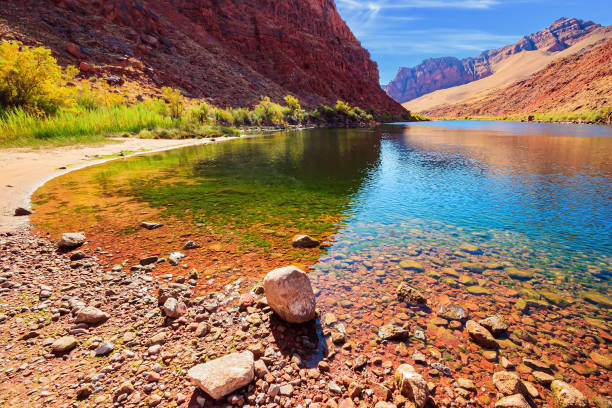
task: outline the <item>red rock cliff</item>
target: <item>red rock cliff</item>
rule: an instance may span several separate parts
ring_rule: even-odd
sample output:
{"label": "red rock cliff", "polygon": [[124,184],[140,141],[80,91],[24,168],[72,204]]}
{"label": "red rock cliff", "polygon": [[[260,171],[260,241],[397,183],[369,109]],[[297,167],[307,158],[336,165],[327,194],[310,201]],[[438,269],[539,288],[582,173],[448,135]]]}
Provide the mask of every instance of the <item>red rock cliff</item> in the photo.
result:
{"label": "red rock cliff", "polygon": [[74,0],[26,1],[4,0],[0,13],[1,23],[20,39],[34,40],[52,48],[64,63],[87,62],[97,64],[121,65],[127,56],[140,61],[144,67],[143,75],[156,84],[177,86],[194,96],[205,96],[222,105],[249,105],[257,101],[261,94],[278,99],[289,93],[296,94],[306,105],[331,104],[340,99],[367,109],[400,113],[405,111],[380,89],[377,65],[353,35],[338,13],[333,0],[106,0]]}
{"label": "red rock cliff", "polygon": [[493,74],[492,65],[497,63],[512,55],[522,51],[535,50],[543,50],[551,52],[561,51],[576,43],[596,29],[601,26],[592,22],[575,19],[562,18],[556,21],[548,28],[524,37],[516,43],[497,49],[484,52],[476,58],[459,59],[452,57],[435,58],[426,60],[412,68],[400,68],[395,79],[389,83],[386,89],[387,94],[397,101],[403,103],[439,89],[443,89],[471,82]]}

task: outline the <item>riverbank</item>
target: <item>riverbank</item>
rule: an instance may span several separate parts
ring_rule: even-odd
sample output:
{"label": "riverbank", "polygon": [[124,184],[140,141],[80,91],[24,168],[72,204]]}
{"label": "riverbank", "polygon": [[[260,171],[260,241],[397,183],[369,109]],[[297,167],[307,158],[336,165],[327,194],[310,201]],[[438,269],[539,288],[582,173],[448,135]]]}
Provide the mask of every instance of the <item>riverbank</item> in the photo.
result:
{"label": "riverbank", "polygon": [[21,207],[29,208],[29,199],[34,190],[49,180],[77,169],[132,155],[196,145],[218,142],[235,139],[229,136],[215,139],[189,139],[185,140],[165,139],[110,138],[104,143],[40,149],[15,148],[11,149],[0,149],[0,232],[9,232],[28,224],[28,217],[14,217],[15,208]]}

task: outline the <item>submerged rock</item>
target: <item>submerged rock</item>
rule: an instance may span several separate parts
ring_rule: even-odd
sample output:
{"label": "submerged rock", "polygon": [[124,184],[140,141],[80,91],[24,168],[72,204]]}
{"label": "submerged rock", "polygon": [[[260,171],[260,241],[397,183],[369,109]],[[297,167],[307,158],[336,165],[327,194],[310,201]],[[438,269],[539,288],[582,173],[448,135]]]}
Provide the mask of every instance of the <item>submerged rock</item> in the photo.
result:
{"label": "submerged rock", "polygon": [[241,353],[236,353],[230,354],[203,364],[196,365],[189,370],[187,376],[192,382],[214,399],[217,400],[250,383],[254,378],[254,356],[249,350]]}
{"label": "submerged rock", "polygon": [[417,272],[424,272],[424,267],[418,262],[411,260],[404,260],[399,263],[400,268],[404,269],[405,270],[409,270]]}
{"label": "submerged rock", "polygon": [[426,298],[416,289],[410,286],[405,283],[401,283],[398,287],[396,291],[397,296],[399,300],[407,303],[414,304],[426,304]]}
{"label": "submerged rock", "polygon": [[428,396],[428,390],[427,383],[421,375],[415,371],[414,367],[408,364],[402,364],[396,369],[395,379],[400,393],[409,400],[414,403],[417,408],[422,408],[425,406]]}
{"label": "submerged rock", "polygon": [[315,309],[316,305],[314,293],[309,279],[307,274],[295,266],[288,266],[276,269],[267,274],[263,281],[264,291],[268,304],[281,318],[290,323],[301,323],[315,319]]}
{"label": "submerged rock", "polygon": [[292,242],[293,247],[300,248],[314,248],[318,246],[319,246],[319,241],[315,240],[309,236],[307,235],[298,235],[293,237]]}
{"label": "submerged rock", "polygon": [[62,249],[68,249],[75,248],[81,245],[85,242],[86,238],[83,233],[63,233],[58,243],[58,247]]}
{"label": "submerged rock", "polygon": [[458,321],[466,319],[468,315],[464,308],[462,306],[454,304],[449,304],[441,306],[438,312],[438,316],[450,320],[458,320]]}

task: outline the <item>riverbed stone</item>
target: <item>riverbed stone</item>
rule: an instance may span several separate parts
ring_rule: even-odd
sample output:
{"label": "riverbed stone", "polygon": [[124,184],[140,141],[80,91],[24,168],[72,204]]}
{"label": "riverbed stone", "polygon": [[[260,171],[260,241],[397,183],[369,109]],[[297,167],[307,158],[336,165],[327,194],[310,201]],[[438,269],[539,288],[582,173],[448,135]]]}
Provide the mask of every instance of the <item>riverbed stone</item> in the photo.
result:
{"label": "riverbed stone", "polygon": [[560,408],[587,408],[589,405],[585,395],[577,389],[568,383],[558,380],[554,380],[551,384],[551,389],[556,400]]}
{"label": "riverbed stone", "polygon": [[499,315],[494,315],[478,321],[478,323],[489,331],[496,338],[503,334],[508,329],[508,325],[505,321],[503,317]]}
{"label": "riverbed stone", "polygon": [[410,338],[410,333],[409,329],[394,325],[384,325],[379,328],[378,335],[382,340],[404,340]]}
{"label": "riverbed stone", "polygon": [[189,370],[187,376],[193,383],[213,398],[217,400],[250,383],[254,378],[254,359],[253,354],[249,351],[245,351],[241,353],[233,353],[210,361],[206,363],[196,365]]}
{"label": "riverbed stone", "polygon": [[426,304],[426,298],[416,289],[410,286],[403,282],[396,288],[396,293],[399,300],[411,304]]}
{"label": "riverbed stone", "polygon": [[411,271],[420,272],[424,272],[424,268],[421,263],[418,262],[413,260],[401,260],[399,264],[400,268]]}
{"label": "riverbed stone", "polygon": [[177,300],[176,298],[170,297],[164,302],[163,306],[164,314],[170,318],[178,318],[184,315],[187,311],[186,305],[182,302]]}
{"label": "riverbed stone", "polygon": [[469,320],[466,324],[466,329],[469,335],[475,343],[485,348],[493,349],[497,347],[498,345],[495,339],[489,331],[474,320]]}
{"label": "riverbed stone", "polygon": [[308,276],[305,272],[294,266],[288,266],[276,269],[267,274],[263,281],[264,290],[268,304],[281,318],[290,323],[302,323],[315,319],[315,309],[316,305],[314,293]]}
{"label": "riverbed stone", "polygon": [[493,383],[500,393],[508,396],[509,395],[519,394],[526,395],[528,394],[527,390],[517,374],[512,372],[506,371],[500,371],[493,374]]}
{"label": "riverbed stone", "polygon": [[75,248],[81,246],[85,242],[86,238],[84,234],[79,232],[74,233],[63,233],[58,243],[58,247],[61,249],[70,249]]}
{"label": "riverbed stone", "polygon": [[427,383],[421,375],[409,364],[401,364],[396,371],[395,378],[400,394],[415,404],[416,408],[422,408],[425,406],[428,396],[428,390]]}
{"label": "riverbed stone", "polygon": [[444,305],[439,308],[438,312],[438,316],[448,320],[455,320],[459,321],[467,319],[468,315],[466,311],[462,306],[455,304],[447,304],[449,305]]}
{"label": "riverbed stone", "polygon": [[502,398],[495,403],[495,408],[531,408],[529,404],[525,398],[522,394],[516,394],[508,396]]}

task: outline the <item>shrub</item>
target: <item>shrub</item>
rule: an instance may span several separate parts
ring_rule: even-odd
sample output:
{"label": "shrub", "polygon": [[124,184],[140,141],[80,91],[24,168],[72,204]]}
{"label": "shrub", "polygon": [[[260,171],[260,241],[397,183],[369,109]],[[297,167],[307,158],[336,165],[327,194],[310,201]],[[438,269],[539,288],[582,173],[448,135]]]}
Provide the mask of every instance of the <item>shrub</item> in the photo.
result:
{"label": "shrub", "polygon": [[170,116],[174,119],[181,119],[184,107],[184,101],[182,95],[178,89],[174,89],[170,87],[162,87],[162,93],[165,100],[168,105]]}
{"label": "shrub", "polygon": [[210,116],[213,110],[212,106],[205,102],[201,102],[198,106],[192,107],[189,112],[189,117],[191,121],[201,124],[207,124],[210,120]]}
{"label": "shrub", "polygon": [[18,42],[0,41],[0,106],[5,110],[16,108],[21,108],[28,112],[39,116],[56,113],[60,108],[72,106],[76,95],[76,90],[68,84],[79,71],[74,67],[70,66],[65,69],[58,65],[56,59],[52,57],[50,50],[41,47],[33,48],[25,46]]}
{"label": "shrub", "polygon": [[234,108],[230,110],[233,120],[233,124],[237,126],[245,125],[249,125],[251,123],[248,109],[244,108]]}
{"label": "shrub", "polygon": [[291,95],[287,95],[284,99],[287,106],[284,113],[286,120],[293,124],[297,124],[301,123],[304,119],[304,112],[302,109],[298,99]]}
{"label": "shrub", "polygon": [[81,81],[76,102],[77,107],[86,110],[92,110],[101,107],[108,107],[117,106],[125,103],[126,99],[123,94],[112,92],[108,84],[104,82],[97,84],[95,88],[87,81]]}
{"label": "shrub", "polygon": [[338,100],[335,105],[335,109],[338,114],[348,116],[351,110],[351,106],[346,103],[340,100]]}
{"label": "shrub", "polygon": [[231,112],[231,111],[225,109],[217,108],[215,110],[215,118],[217,123],[220,123],[229,126],[233,126],[234,124],[234,118]]}
{"label": "shrub", "polygon": [[266,124],[280,124],[284,123],[283,107],[280,105],[271,101],[269,97],[261,97],[259,104],[255,106],[253,112],[256,117],[261,119],[262,122]]}

